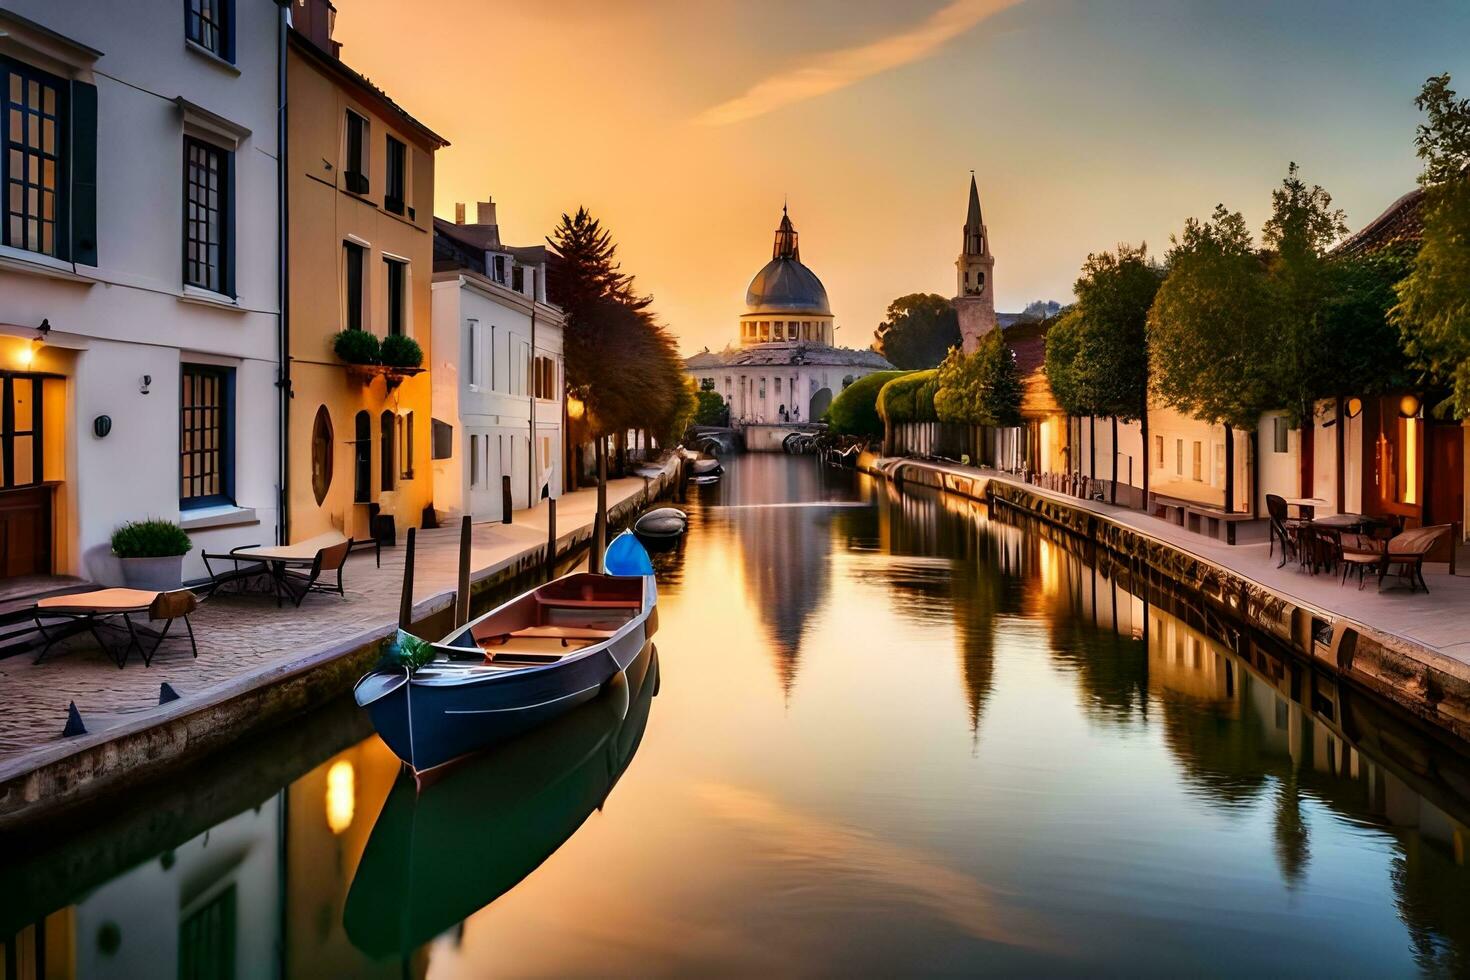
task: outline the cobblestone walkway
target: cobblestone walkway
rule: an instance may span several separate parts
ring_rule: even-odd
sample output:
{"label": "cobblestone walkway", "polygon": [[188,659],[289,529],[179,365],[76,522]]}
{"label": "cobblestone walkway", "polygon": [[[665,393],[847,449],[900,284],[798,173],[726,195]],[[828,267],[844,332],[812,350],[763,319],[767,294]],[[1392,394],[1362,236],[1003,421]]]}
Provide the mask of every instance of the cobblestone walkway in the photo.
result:
{"label": "cobblestone walkway", "polygon": [[[187,641],[167,640],[147,669],[135,655],[121,671],[85,634],[57,645],[40,666],[25,655],[0,660],[0,773],[24,771],[27,754],[53,749],[60,742],[69,703],[75,701],[90,732],[134,721],[157,706],[161,684],[167,682],[185,699],[202,700],[252,674],[265,678],[303,658],[338,649],[344,652],[359,647],[371,634],[387,632],[397,621],[406,553],[401,545],[382,552],[382,567],[375,567],[372,550],[354,552],[343,573],[347,596],[310,594],[299,609],[277,606],[269,595],[220,595],[203,603],[192,619],[199,647],[199,659],[192,660]],[[513,524],[483,523],[472,528],[471,576],[476,581],[547,541],[547,507],[515,512]],[[417,532],[414,592],[416,608],[440,601],[455,589],[460,532],[457,526]],[[558,538],[590,527],[595,509],[595,489],[565,494],[557,503]],[[610,509],[645,490],[642,476],[609,481],[608,498]]]}

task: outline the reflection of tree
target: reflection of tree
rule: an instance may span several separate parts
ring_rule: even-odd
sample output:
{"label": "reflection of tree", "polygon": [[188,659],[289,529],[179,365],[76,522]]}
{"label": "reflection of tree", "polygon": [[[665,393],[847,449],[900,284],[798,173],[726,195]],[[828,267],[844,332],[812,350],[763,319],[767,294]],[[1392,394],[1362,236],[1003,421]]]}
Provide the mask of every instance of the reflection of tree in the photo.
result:
{"label": "reflection of tree", "polygon": [[1182,766],[1183,777],[1195,788],[1216,801],[1234,806],[1249,804],[1260,797],[1271,773],[1279,775],[1289,771],[1289,759],[1269,758],[1259,723],[1244,698],[1238,718],[1234,702],[1212,702],[1167,691],[1160,699],[1165,743]]}
{"label": "reflection of tree", "polygon": [[1052,658],[1075,676],[1083,697],[1084,710],[1092,722],[1122,726],[1147,719],[1148,655],[1144,642],[1097,625],[1083,618],[1081,610],[1063,611],[1059,609],[1050,617]]}
{"label": "reflection of tree", "polygon": [[1470,893],[1470,872],[1416,834],[1406,834],[1401,842],[1403,853],[1394,860],[1391,873],[1397,900],[1397,909],[1409,933],[1416,962],[1424,972],[1432,975],[1459,976],[1470,974],[1470,917],[1465,914],[1466,895]]}
{"label": "reflection of tree", "polygon": [[1284,884],[1290,890],[1294,890],[1301,884],[1310,856],[1309,829],[1302,813],[1300,792],[1295,775],[1291,774],[1278,781],[1273,829],[1275,849]]}

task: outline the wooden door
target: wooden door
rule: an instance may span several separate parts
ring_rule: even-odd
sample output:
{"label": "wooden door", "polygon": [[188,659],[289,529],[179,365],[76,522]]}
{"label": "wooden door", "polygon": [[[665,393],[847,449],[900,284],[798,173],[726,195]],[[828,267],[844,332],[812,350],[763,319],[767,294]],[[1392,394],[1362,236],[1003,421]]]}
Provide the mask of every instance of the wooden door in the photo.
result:
{"label": "wooden door", "polygon": [[0,579],[31,575],[48,575],[52,573],[51,537],[51,512],[52,486],[39,486],[0,491]]}
{"label": "wooden door", "polygon": [[1431,425],[1429,427],[1429,440],[1427,448],[1425,524],[1440,524],[1464,521],[1464,474],[1463,465],[1464,431],[1459,424]]}

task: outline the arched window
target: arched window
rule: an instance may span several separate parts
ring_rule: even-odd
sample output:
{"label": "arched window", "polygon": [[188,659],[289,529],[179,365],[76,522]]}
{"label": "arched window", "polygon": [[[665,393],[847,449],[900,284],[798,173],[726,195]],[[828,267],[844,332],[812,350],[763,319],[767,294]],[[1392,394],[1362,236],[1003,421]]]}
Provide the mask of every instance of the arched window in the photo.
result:
{"label": "arched window", "polygon": [[312,436],[312,486],[315,499],[319,506],[323,504],[332,480],[334,464],[333,428],[328,410],[325,405],[320,405],[315,417]]}
{"label": "arched window", "polygon": [[371,501],[371,449],[372,425],[370,413],[363,409],[355,415],[354,436],[354,502],[366,503]]}
{"label": "arched window", "polygon": [[392,411],[384,410],[380,417],[380,491],[391,491],[394,487],[396,474],[394,465],[395,427],[395,416]]}

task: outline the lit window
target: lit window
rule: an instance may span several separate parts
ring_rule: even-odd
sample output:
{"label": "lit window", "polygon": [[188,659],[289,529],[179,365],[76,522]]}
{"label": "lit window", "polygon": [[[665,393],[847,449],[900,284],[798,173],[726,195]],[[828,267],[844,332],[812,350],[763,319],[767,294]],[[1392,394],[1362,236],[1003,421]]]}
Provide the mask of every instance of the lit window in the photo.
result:
{"label": "lit window", "polygon": [[180,507],[187,508],[233,502],[234,424],[233,414],[234,370],[217,366],[185,364],[181,369],[180,410]]}
{"label": "lit window", "polygon": [[3,244],[48,255],[65,257],[63,216],[66,184],[66,149],[65,83],[61,79],[0,57],[0,78],[6,79],[4,137],[4,153],[0,157],[0,172],[4,179],[6,205]]}

